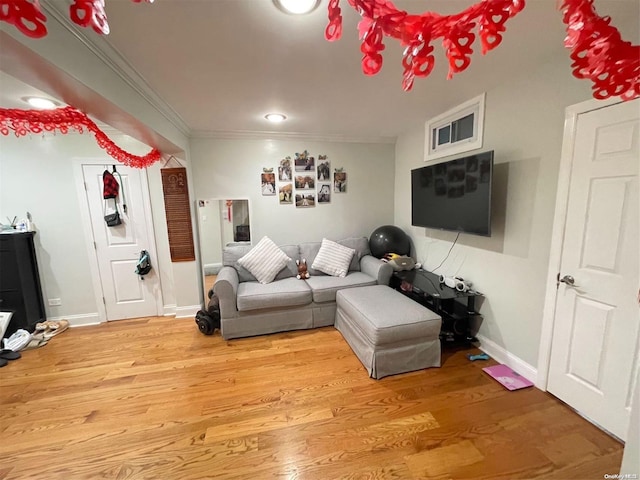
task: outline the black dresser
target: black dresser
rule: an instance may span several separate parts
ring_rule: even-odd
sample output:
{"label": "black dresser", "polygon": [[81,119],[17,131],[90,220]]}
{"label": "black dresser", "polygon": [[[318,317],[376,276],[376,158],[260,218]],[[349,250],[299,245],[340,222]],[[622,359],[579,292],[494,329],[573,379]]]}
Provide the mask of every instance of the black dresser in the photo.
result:
{"label": "black dresser", "polygon": [[14,312],[10,323],[3,337],[8,337],[18,329],[27,329],[30,333],[34,331],[36,323],[45,321],[46,317],[34,242],[35,232],[25,232],[21,233],[14,233],[0,234],[0,310]]}

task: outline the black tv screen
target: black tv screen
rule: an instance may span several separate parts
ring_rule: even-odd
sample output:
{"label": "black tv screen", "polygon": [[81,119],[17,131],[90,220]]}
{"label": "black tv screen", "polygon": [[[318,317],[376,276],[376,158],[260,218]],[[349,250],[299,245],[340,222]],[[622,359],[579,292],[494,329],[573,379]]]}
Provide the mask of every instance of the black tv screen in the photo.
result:
{"label": "black tv screen", "polygon": [[412,225],[429,228],[461,232],[485,236],[491,236],[491,200],[493,165],[493,150],[445,162],[411,170],[412,192]]}

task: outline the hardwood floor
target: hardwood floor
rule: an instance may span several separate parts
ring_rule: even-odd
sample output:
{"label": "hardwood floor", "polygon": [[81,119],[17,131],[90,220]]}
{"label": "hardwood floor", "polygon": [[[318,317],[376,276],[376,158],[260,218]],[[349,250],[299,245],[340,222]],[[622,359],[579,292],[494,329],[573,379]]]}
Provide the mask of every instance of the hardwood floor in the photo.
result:
{"label": "hardwood floor", "polygon": [[213,286],[217,277],[217,275],[207,275],[205,276],[204,277],[204,292],[205,296],[204,297],[207,302],[208,300],[208,293]]}
{"label": "hardwood floor", "polygon": [[23,352],[23,357],[0,369],[0,479],[180,479],[223,478],[252,479],[280,478],[293,479],[504,479],[527,478],[558,479],[602,479],[604,474],[618,473],[623,447],[553,397],[534,388],[509,392],[480,370],[492,362],[469,362],[465,355],[476,350],[445,350],[442,367],[372,381],[339,333],[331,327],[229,341],[202,335],[192,319],[145,318],[71,329],[54,338],[43,348]]}

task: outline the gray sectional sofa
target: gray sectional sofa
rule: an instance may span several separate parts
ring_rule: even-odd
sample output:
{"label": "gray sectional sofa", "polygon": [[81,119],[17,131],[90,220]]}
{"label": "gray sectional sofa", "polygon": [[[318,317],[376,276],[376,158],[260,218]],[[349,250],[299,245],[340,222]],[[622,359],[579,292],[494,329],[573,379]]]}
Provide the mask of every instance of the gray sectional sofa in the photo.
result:
{"label": "gray sectional sofa", "polygon": [[[222,338],[229,339],[299,329],[307,329],[333,325],[336,311],[336,294],[340,289],[374,285],[388,285],[392,272],[391,266],[371,255],[367,237],[344,239],[337,242],[356,251],[351,261],[348,274],[342,278],[327,275],[311,268],[322,242],[279,246],[291,260],[278,274],[272,283],[260,284],[251,273],[239,264],[238,260],[251,250],[251,245],[225,246],[223,253],[223,265],[212,289],[219,299]],[[298,280],[296,262],[305,258],[309,267],[310,279]]]}

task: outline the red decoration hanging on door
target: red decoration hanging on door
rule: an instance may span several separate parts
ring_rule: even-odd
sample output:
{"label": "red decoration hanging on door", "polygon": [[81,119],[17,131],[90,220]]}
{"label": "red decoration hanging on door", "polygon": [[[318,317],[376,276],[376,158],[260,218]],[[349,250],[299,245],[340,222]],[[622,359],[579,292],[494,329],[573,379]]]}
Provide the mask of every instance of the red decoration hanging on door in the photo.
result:
{"label": "red decoration hanging on door", "polygon": [[[41,9],[39,0],[0,0],[0,20],[13,25],[23,34],[32,38],[40,38],[47,35],[46,18]],[[109,28],[105,11],[105,0],[75,0],[69,9],[70,20],[83,27],[92,27],[98,34],[109,34]],[[154,0],[131,0],[136,3],[146,2],[152,4]]]}
{"label": "red decoration hanging on door", "polygon": [[30,133],[37,134],[57,131],[64,134],[74,130],[82,134],[85,129],[93,133],[99,146],[104,149],[111,157],[128,166],[139,168],[148,167],[160,159],[161,153],[156,149],[152,149],[148,154],[141,156],[130,154],[119,147],[84,113],[72,107],[65,107],[52,110],[25,110],[0,108],[0,134],[7,136],[12,130],[17,137],[25,136]]}

